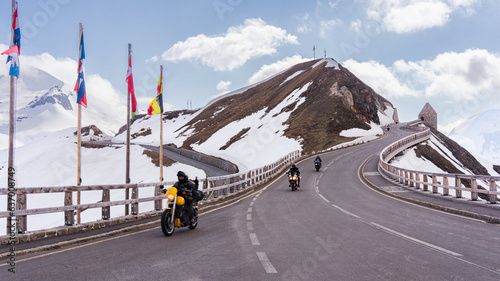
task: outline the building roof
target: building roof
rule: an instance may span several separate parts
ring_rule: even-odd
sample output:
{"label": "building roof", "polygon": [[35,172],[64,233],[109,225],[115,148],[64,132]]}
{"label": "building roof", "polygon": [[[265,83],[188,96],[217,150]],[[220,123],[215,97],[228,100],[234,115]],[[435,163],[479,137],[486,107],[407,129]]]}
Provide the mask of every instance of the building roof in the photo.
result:
{"label": "building roof", "polygon": [[419,116],[426,114],[437,115],[437,113],[429,103],[427,102],[419,114]]}

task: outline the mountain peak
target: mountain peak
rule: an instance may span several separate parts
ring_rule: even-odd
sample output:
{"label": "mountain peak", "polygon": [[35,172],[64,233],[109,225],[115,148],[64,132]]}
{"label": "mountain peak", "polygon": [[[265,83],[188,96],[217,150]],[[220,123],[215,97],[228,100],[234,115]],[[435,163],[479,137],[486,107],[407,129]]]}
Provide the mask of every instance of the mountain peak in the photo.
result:
{"label": "mountain peak", "polygon": [[65,110],[73,110],[72,104],[69,98],[70,94],[63,93],[59,87],[57,86],[52,86],[54,87],[50,88],[48,92],[43,95],[39,97],[38,96],[32,101],[28,104],[29,109],[30,108],[35,108],[42,105],[49,104],[58,104],[62,106]]}
{"label": "mountain peak", "polygon": [[[262,121],[267,114],[272,113],[273,121],[285,129],[279,133],[290,139],[300,140],[304,151],[307,152],[323,150],[350,139],[338,136],[340,132],[347,129],[355,128],[370,129],[370,122],[380,124],[378,113],[384,111],[387,106],[393,107],[386,99],[376,93],[334,59],[318,59],[298,64],[277,75],[255,85],[236,95],[232,95],[219,99],[203,109],[197,116],[180,129],[182,135],[188,136],[182,147],[191,149],[193,144],[200,145],[206,141],[214,134],[231,123],[244,119],[254,114],[259,114]],[[281,131],[277,128],[273,133]]]}

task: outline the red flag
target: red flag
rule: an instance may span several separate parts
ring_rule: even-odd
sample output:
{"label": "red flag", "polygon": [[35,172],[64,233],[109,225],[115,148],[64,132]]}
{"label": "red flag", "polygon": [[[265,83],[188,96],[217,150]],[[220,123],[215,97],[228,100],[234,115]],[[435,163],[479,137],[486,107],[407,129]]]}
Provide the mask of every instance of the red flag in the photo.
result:
{"label": "red flag", "polygon": [[131,96],[131,101],[132,107],[131,112],[132,110],[132,118],[134,118],[135,117],[137,104],[134,92],[134,88],[132,70],[131,59],[131,55],[129,55],[129,61],[126,79],[126,81],[128,84],[128,92]]}
{"label": "red flag", "polygon": [[19,49],[17,45],[15,45],[13,46],[7,50],[1,53],[1,55],[8,55],[12,53],[18,53],[19,51]]}

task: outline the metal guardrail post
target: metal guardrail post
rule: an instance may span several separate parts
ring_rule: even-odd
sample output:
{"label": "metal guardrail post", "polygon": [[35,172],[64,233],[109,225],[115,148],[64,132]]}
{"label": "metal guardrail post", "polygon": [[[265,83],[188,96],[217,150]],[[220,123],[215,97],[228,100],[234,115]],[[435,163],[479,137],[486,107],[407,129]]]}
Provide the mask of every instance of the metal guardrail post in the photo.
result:
{"label": "metal guardrail post", "polygon": [[[72,188],[70,187],[66,189],[64,197],[64,206],[71,206],[73,205],[72,196]],[[70,211],[65,211],[65,224],[66,226],[70,226],[74,225],[74,210],[68,210]]]}
{"label": "metal guardrail post", "polygon": [[443,176],[443,196],[448,196],[449,194],[449,188],[446,186],[449,186],[448,178],[447,176]]}
{"label": "metal guardrail post", "polygon": [[432,182],[433,186],[432,189],[432,193],[438,193],[437,180],[437,176],[432,176]]}
{"label": "metal guardrail post", "polygon": [[455,187],[457,187],[455,190],[456,194],[456,198],[461,198],[462,196],[462,190],[458,189],[457,188],[461,188],[461,180],[456,174],[455,179]]}
{"label": "metal guardrail post", "polygon": [[477,201],[478,199],[478,191],[477,193],[478,188],[477,184],[477,180],[475,178],[471,180],[471,200],[473,201]]}
{"label": "metal guardrail post", "polygon": [[[490,192],[495,192],[497,191],[496,184],[494,178],[490,178],[489,187]],[[494,204],[496,204],[497,200],[497,196],[496,194],[492,194],[490,193],[489,196],[489,203]]]}
{"label": "metal guardrail post", "polygon": [[[154,207],[156,211],[158,211],[162,210],[162,200],[160,199],[156,199],[154,202]],[[156,196],[160,196],[161,194],[160,186],[154,186],[154,195]],[[203,189],[203,186],[202,187]]]}
{"label": "metal guardrail post", "polygon": [[[139,208],[138,204],[140,203],[132,203],[131,206],[131,214],[133,215],[137,215],[139,212]],[[131,199],[138,199],[138,188],[139,187],[135,186],[131,188],[131,192],[132,190]]]}
{"label": "metal guardrail post", "polygon": [[[16,208],[16,210],[26,210],[27,204],[27,197],[25,193],[22,189],[18,189],[16,201],[17,201]],[[26,214],[21,216],[16,216],[16,220],[17,222],[16,224],[18,233],[25,233],[27,229],[27,218]]]}
{"label": "metal guardrail post", "polygon": [[427,182],[428,184],[428,176],[429,175],[425,174],[423,176],[424,185],[423,183],[423,191],[428,191],[428,187]]}
{"label": "metal guardrail post", "polygon": [[[110,206],[106,206],[108,207],[102,207],[102,219],[104,220],[108,220],[110,217]],[[108,189],[103,189],[102,192],[102,202],[109,202],[110,200],[110,190]]]}

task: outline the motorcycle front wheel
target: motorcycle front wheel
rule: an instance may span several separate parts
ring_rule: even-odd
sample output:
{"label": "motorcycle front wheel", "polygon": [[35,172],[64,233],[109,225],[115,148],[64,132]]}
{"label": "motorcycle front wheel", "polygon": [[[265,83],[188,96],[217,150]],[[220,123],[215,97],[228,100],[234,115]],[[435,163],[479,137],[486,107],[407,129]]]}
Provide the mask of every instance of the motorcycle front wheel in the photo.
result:
{"label": "motorcycle front wheel", "polygon": [[295,191],[297,189],[296,186],[295,180],[294,182],[293,180],[290,184],[292,191]]}
{"label": "motorcycle front wheel", "polygon": [[175,228],[175,224],[173,223],[171,210],[167,209],[163,212],[163,213],[161,217],[161,225],[162,231],[165,236],[171,236],[174,232]]}

